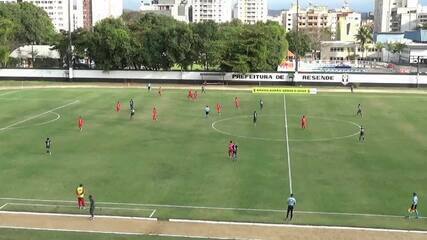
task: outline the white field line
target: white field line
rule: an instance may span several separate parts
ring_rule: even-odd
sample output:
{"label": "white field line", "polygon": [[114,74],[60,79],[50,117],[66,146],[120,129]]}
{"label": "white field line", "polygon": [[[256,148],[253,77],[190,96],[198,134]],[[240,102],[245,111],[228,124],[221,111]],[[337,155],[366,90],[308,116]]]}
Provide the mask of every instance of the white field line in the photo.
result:
{"label": "white field line", "polygon": [[[134,206],[156,207],[161,208],[172,208],[195,209],[201,209],[214,210],[237,211],[245,211],[266,212],[282,212],[285,210],[275,209],[260,209],[242,208],[220,207],[195,206],[183,205],[160,204],[151,204],[129,203],[106,202],[105,202],[97,202],[97,204],[110,205]],[[63,203],[74,203],[77,201],[61,200],[54,200],[36,199],[14,198],[0,198],[0,200],[12,201],[43,202],[51,202],[56,203],[54,202]]]}
{"label": "white field line", "polygon": [[[97,204],[105,205],[138,206],[148,207],[167,208],[197,209],[215,210],[232,211],[237,211],[270,212],[283,213],[287,211],[283,209],[262,209],[246,208],[216,207],[202,206],[182,205],[160,204],[152,204],[130,203],[104,202],[97,202]],[[377,217],[390,218],[403,217],[406,215],[397,216],[399,215],[374,214],[366,213],[356,213],[334,212],[326,212],[304,211],[295,211],[295,213],[305,214],[322,215],[337,215],[354,216]],[[76,201],[64,200],[57,200],[37,199],[15,198],[0,198],[0,200],[7,201],[39,202],[62,203],[76,203]],[[420,217],[421,219],[425,219],[426,217]]]}
{"label": "white field line", "polygon": [[[81,214],[73,214],[57,213],[53,213],[33,212],[29,212],[9,211],[0,211],[0,216],[1,214],[18,215],[32,215],[47,216],[68,217],[75,217],[88,218],[88,213],[87,215]],[[95,215],[96,218],[113,219],[137,220],[156,221],[157,221],[157,218],[136,217],[117,216],[107,215]]]}
{"label": "white field line", "polygon": [[[341,120],[340,119],[328,118],[314,116],[310,116],[311,119],[319,119],[337,122],[347,123],[357,127],[357,130],[353,133],[348,135],[325,138],[303,139],[295,139],[289,138],[288,141],[291,142],[314,142],[329,141],[340,140],[353,137],[359,134],[360,130],[360,125],[351,121]],[[235,137],[248,139],[264,141],[284,142],[287,140],[284,138],[270,138],[256,137],[243,135],[239,135],[235,134],[219,129],[216,125],[222,122],[240,118],[249,118],[253,115],[241,115],[236,117],[225,118],[215,121],[211,125],[212,129],[219,133],[230,136]],[[283,115],[269,114],[263,114],[263,116],[278,116],[283,117]],[[289,116],[298,116],[291,114],[286,114]]]}
{"label": "white field line", "polygon": [[54,122],[60,119],[61,117],[61,115],[55,112],[49,112],[51,113],[57,116],[55,117],[57,118],[50,120],[48,120],[44,122],[36,124],[31,125],[17,126],[9,128],[10,129],[18,129],[25,128],[33,126],[41,126],[46,125],[50,123]]}
{"label": "white field line", "polygon": [[[279,224],[256,223],[242,222],[213,221],[198,220],[180,219],[169,219],[169,222],[184,223],[188,223],[220,225],[254,226],[261,227],[295,228],[306,229],[318,229],[341,230],[366,231],[375,232],[407,233],[427,235],[427,231],[412,230],[394,229],[372,228],[353,227],[331,226],[305,225]],[[62,231],[78,232],[99,233],[115,234],[132,235],[147,235],[142,233],[122,232],[99,231],[85,230],[81,230],[46,228],[31,228],[14,226],[0,225],[0,228],[25,229],[32,230]],[[0,214],[23,215],[55,216],[64,217],[69,217],[88,218],[85,215],[73,214],[42,213],[30,212],[0,212]],[[98,216],[95,218],[114,219],[141,220],[152,221],[160,221],[156,218],[148,218],[128,217],[106,216]],[[237,239],[235,238],[214,238],[212,239]],[[197,236],[184,236],[184,235],[180,237],[191,237],[195,238]],[[162,236],[159,234],[151,234],[154,236]],[[167,235],[161,234],[164,236],[176,236],[174,235]]]}
{"label": "white field line", "polygon": [[19,91],[11,91],[9,92],[1,93],[0,96],[3,96],[11,94],[18,92]]}
{"label": "white field line", "polygon": [[0,210],[1,210],[7,206],[9,204],[7,203],[3,204],[0,208]]}
{"label": "white field line", "polygon": [[147,234],[141,233],[119,232],[111,231],[107,231],[85,230],[74,230],[70,229],[50,228],[44,228],[26,227],[10,226],[4,225],[0,225],[0,228],[6,229],[27,230],[43,231],[64,232],[89,233],[100,234],[126,235],[143,236],[148,236],[171,237],[175,238],[204,239],[227,240],[258,240],[260,239],[240,238],[234,238],[216,237],[196,236],[185,235],[167,234],[157,234],[151,233]]}
{"label": "white field line", "polygon": [[6,130],[10,128],[20,124],[26,122],[44,115],[52,112],[56,110],[64,108],[71,105],[75,104],[79,102],[79,100],[77,100],[75,101],[70,103],[54,108],[47,111],[30,117],[20,121],[14,123],[8,126],[1,128],[0,127],[0,131]]}
{"label": "white field line", "polygon": [[169,219],[170,222],[187,223],[195,223],[216,224],[233,225],[248,226],[271,227],[287,228],[320,229],[345,230],[371,231],[374,232],[387,232],[404,233],[408,233],[427,234],[427,231],[412,230],[394,229],[372,228],[353,227],[331,226],[307,225],[280,224],[257,223],[241,222],[214,221],[197,220],[179,219]]}
{"label": "white field line", "polygon": [[285,126],[285,135],[286,143],[287,149],[286,147],[287,153],[288,170],[289,182],[289,189],[291,194],[293,193],[292,182],[291,166],[290,153],[289,141],[288,130],[287,112],[286,101],[286,96],[285,94],[283,95],[284,99],[284,108]]}
{"label": "white field line", "polygon": [[[25,203],[7,203],[8,205],[23,206],[43,207],[55,207],[72,208],[76,208],[77,210],[77,206],[65,205],[47,204],[43,204]],[[97,207],[97,209],[119,210],[140,211],[147,211],[152,212],[156,210],[151,209],[133,208],[122,208],[116,207],[118,208],[110,207]]]}
{"label": "white field line", "polygon": [[149,218],[152,218],[156,212],[156,209],[154,209],[150,215]]}

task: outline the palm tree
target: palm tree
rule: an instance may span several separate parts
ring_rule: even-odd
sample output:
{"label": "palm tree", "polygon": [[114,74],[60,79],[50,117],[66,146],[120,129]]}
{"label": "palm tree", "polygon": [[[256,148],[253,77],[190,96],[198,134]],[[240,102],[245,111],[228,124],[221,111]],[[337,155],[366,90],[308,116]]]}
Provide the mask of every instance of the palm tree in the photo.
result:
{"label": "palm tree", "polygon": [[397,43],[395,44],[394,45],[394,49],[395,53],[398,53],[399,55],[399,59],[398,63],[400,63],[401,59],[401,54],[403,50],[406,46],[405,44],[401,43]]}
{"label": "palm tree", "polygon": [[367,43],[371,43],[373,40],[372,28],[368,26],[361,26],[358,31],[358,32],[355,36],[356,39],[360,45],[362,50],[362,56],[363,58],[363,53],[365,53],[365,48]]}
{"label": "palm tree", "polygon": [[375,46],[375,47],[377,51],[377,59],[380,59],[380,54],[382,54],[382,50],[386,47],[385,46],[383,43],[379,42],[377,42]]}

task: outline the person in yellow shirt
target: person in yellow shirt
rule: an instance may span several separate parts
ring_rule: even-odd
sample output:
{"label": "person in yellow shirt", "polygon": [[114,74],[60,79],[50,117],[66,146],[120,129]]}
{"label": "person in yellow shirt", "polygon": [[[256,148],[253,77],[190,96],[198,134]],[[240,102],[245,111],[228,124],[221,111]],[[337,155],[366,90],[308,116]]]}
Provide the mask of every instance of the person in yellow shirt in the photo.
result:
{"label": "person in yellow shirt", "polygon": [[84,184],[81,184],[77,187],[76,192],[78,204],[79,209],[84,209],[85,207],[85,202],[84,197],[85,191],[83,185]]}

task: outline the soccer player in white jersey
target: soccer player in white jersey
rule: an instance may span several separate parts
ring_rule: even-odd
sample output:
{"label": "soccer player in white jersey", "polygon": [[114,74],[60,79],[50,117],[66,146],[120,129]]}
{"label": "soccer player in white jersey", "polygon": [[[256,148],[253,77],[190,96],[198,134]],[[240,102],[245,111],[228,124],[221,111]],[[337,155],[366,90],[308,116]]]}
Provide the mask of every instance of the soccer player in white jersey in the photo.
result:
{"label": "soccer player in white jersey", "polygon": [[416,194],[414,191],[412,198],[412,202],[411,206],[408,210],[409,214],[408,215],[408,219],[411,215],[411,213],[415,213],[416,215],[417,220],[419,218],[419,214],[417,210],[418,200],[417,192]]}
{"label": "soccer player in white jersey", "polygon": [[293,212],[296,204],[296,200],[293,194],[294,193],[291,193],[289,198],[287,200],[287,205],[288,203],[286,218],[285,220],[288,220],[288,217],[290,221],[292,220],[293,216]]}

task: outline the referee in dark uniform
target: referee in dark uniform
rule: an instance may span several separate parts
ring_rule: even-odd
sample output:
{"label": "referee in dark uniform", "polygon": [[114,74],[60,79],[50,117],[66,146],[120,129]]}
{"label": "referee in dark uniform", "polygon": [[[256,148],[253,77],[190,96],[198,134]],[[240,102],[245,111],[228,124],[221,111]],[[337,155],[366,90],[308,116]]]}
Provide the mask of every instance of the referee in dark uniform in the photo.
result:
{"label": "referee in dark uniform", "polygon": [[90,208],[89,209],[90,216],[90,220],[93,220],[94,219],[95,203],[94,199],[92,195],[89,195]]}
{"label": "referee in dark uniform", "polygon": [[293,213],[296,203],[296,199],[294,197],[293,193],[291,193],[289,198],[287,200],[287,205],[288,203],[286,218],[285,220],[288,220],[288,217],[290,221],[291,221],[293,217]]}

